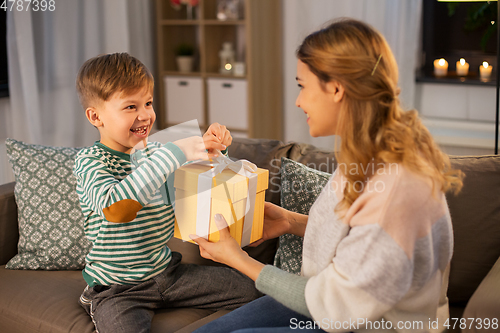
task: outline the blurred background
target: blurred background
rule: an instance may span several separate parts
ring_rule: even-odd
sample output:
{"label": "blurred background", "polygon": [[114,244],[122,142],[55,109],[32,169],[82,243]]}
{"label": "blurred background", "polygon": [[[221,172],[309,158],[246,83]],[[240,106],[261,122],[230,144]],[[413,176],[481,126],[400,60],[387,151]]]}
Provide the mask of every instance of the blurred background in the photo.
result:
{"label": "blurred background", "polygon": [[[481,21],[467,28],[468,8],[451,6],[432,0],[202,0],[198,1],[144,0],[58,0],[45,2],[45,10],[11,7],[0,10],[0,184],[13,180],[3,142],[8,137],[34,144],[79,147],[92,145],[98,138],[98,132],[86,120],[75,90],[75,81],[78,70],[85,60],[103,53],[128,52],[142,61],[155,74],[155,106],[158,130],[195,117],[203,127],[214,121],[227,122],[234,136],[267,138],[310,143],[326,149],[334,149],[334,138],[310,138],[305,114],[294,105],[297,94],[295,51],[304,37],[334,18],[350,17],[362,20],[374,26],[385,36],[396,57],[400,72],[401,101],[406,109],[417,108],[431,132],[446,152],[453,154],[488,154],[493,153],[496,67],[488,80],[481,80],[478,66],[485,60],[495,65],[496,33],[487,31],[496,25],[496,16],[490,19],[487,7],[476,9],[482,13]],[[434,75],[433,60],[444,57],[450,65],[444,78]],[[464,57],[470,64],[469,74],[458,76],[454,63]],[[178,66],[177,57],[182,55],[193,56],[194,64],[186,70]]]}

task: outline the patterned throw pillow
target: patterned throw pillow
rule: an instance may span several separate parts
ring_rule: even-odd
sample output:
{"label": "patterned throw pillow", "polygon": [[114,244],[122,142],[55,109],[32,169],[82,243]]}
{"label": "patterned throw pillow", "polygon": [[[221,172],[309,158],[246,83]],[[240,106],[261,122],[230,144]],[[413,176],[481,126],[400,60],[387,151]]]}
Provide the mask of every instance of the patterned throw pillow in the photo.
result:
{"label": "patterned throw pillow", "polygon": [[[311,207],[331,176],[331,174],[315,170],[295,161],[282,157],[281,162],[281,207],[291,211],[307,215]],[[279,246],[275,258],[274,265],[277,267],[294,274],[300,274],[302,263],[302,250],[303,238],[296,235],[286,234],[279,237]]]}
{"label": "patterned throw pillow", "polygon": [[83,229],[83,217],[76,191],[76,180],[72,172],[75,158],[79,148],[51,147],[28,144],[10,139],[6,140],[7,153],[16,179],[15,192],[15,197],[18,208],[19,240],[18,247],[18,254],[7,263],[6,267],[12,269],[31,269],[60,270],[79,269],[83,268],[85,256],[90,248],[90,242],[86,239]]}

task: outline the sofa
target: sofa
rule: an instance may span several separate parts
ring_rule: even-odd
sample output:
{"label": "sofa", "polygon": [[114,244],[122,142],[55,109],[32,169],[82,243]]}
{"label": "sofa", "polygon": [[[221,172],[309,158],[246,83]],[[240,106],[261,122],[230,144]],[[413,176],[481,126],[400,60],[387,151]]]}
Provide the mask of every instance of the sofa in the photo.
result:
{"label": "sofa", "polygon": [[[463,189],[459,195],[447,194],[454,230],[454,253],[451,264],[448,293],[450,308],[450,332],[475,331],[479,318],[492,320],[500,316],[500,156],[473,156],[469,157],[451,157],[452,167],[461,169],[466,175]],[[80,270],[18,270],[6,269],[5,264],[16,255],[19,235],[18,220],[18,210],[14,193],[15,183],[0,185],[0,266],[0,332],[6,333],[49,332],[93,332],[94,328],[90,319],[78,302],[79,297],[85,286]],[[287,158],[324,172],[333,173],[335,165],[334,152],[319,149],[311,145],[291,142],[287,143],[274,140],[235,138],[229,152],[232,158],[251,160],[259,167],[269,169],[270,173],[269,187],[266,193],[266,200],[280,205],[280,174],[281,158]],[[152,333],[188,332],[228,312],[224,310],[216,311],[191,308],[157,310],[152,323]],[[171,249],[183,254],[183,262],[210,265],[217,265],[200,257],[197,246],[174,238],[169,243]],[[265,263],[272,264],[279,240],[273,239],[253,248],[245,248],[251,256]],[[456,318],[476,319],[472,326],[470,319],[465,326]]]}

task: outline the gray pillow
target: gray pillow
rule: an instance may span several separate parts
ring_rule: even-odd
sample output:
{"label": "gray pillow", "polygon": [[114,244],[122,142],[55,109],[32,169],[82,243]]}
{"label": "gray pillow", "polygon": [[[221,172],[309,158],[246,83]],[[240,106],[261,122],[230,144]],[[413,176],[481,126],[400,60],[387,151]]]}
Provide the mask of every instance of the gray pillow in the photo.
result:
{"label": "gray pillow", "polygon": [[[281,157],[281,207],[291,211],[307,215],[311,207],[331,176],[331,174],[313,169],[287,158]],[[302,263],[302,250],[303,238],[296,235],[286,234],[279,237],[279,246],[275,258],[274,265],[277,267],[294,274],[300,274]]]}
{"label": "gray pillow", "polygon": [[18,254],[7,263],[6,268],[13,269],[32,269],[59,270],[82,269],[91,244],[85,237],[83,229],[83,216],[76,191],[76,180],[72,171],[78,148],[52,147],[29,144],[11,139],[6,139],[7,154],[15,176],[15,197],[18,208],[19,239],[18,246]]}

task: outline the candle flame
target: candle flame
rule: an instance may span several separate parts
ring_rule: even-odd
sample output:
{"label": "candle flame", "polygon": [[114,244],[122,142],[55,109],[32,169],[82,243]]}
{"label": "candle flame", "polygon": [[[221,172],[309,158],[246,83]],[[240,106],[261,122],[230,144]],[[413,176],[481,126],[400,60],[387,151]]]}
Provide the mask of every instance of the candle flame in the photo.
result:
{"label": "candle flame", "polygon": [[229,63],[228,62],[225,66],[225,69],[229,71],[230,70],[232,69],[232,65]]}
{"label": "candle flame", "polygon": [[460,63],[462,66],[465,65],[465,60],[466,59],[462,58],[460,59]]}
{"label": "candle flame", "polygon": [[484,61],[482,65],[483,65],[484,68],[488,68],[489,66],[488,62]]}
{"label": "candle flame", "polygon": [[444,60],[446,59],[442,58],[438,61],[438,63],[440,66],[444,66],[446,61]]}

